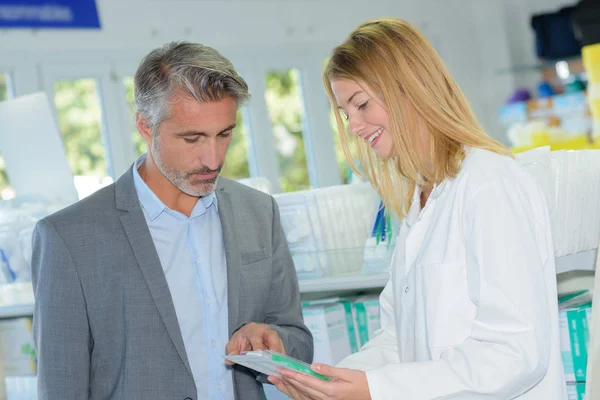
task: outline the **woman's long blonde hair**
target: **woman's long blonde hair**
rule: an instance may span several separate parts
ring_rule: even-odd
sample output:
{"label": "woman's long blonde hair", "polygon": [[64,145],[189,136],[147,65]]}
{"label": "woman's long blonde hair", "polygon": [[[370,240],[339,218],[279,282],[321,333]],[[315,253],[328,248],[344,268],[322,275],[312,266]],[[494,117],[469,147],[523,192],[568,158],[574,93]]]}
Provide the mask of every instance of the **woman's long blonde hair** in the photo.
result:
{"label": "woman's long blonde hair", "polygon": [[[464,146],[479,148],[510,156],[511,152],[498,142],[487,136],[477,121],[466,99],[433,47],[421,33],[406,22],[399,19],[385,18],[366,22],[353,31],[344,43],[334,49],[325,69],[324,82],[335,116],[345,156],[351,168],[360,176],[366,176],[381,196],[386,206],[401,218],[408,212],[416,185],[432,185],[456,176],[466,155]],[[386,160],[378,158],[365,140],[353,140],[349,138],[331,86],[331,81],[336,79],[347,79],[366,86],[381,99],[389,115],[390,126],[396,155]],[[360,169],[351,157],[352,150],[349,141],[353,143],[361,165]],[[422,153],[424,138],[428,136],[428,155]]]}

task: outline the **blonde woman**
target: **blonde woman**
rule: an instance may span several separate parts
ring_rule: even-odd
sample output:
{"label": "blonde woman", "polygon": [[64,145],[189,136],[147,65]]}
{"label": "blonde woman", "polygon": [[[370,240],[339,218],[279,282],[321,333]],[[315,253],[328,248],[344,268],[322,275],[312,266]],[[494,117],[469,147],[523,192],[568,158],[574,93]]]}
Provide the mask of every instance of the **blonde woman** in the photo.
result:
{"label": "blonde woman", "polygon": [[[365,174],[393,212],[403,219],[390,272],[390,280],[381,295],[381,329],[359,352],[342,361],[338,368],[315,363],[312,369],[333,379],[324,381],[287,370],[282,371],[282,379],[268,378],[283,392],[296,399],[485,399],[566,400],[566,392],[559,349],[555,267],[548,208],[537,184],[516,164],[508,150],[483,132],[462,93],[429,42],[413,27],[399,19],[378,19],[359,26],[342,45],[334,49],[323,78],[336,117],[345,153],[352,168],[351,147],[355,148]],[[347,136],[343,118],[349,120]]]}

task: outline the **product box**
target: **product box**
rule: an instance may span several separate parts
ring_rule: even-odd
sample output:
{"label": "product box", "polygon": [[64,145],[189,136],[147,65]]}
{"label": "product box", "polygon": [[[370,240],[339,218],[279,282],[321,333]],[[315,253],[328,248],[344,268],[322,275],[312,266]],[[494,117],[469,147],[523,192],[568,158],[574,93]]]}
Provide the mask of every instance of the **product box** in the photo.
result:
{"label": "product box", "polygon": [[591,308],[589,303],[582,305],[567,309],[563,309],[559,310],[559,329],[561,353],[565,375],[566,382],[586,382],[586,374],[589,339],[589,329],[591,314]]}
{"label": "product box", "polygon": [[567,400],[585,400],[585,390],[586,386],[585,383],[577,383],[575,384],[567,384]]}
{"label": "product box", "polygon": [[380,327],[380,313],[379,296],[364,296],[356,299],[353,304],[353,315],[357,333],[359,343],[359,347],[361,347],[368,341],[373,338],[374,334]]}
{"label": "product box", "polygon": [[[348,321],[352,321],[351,312],[343,303],[338,301],[329,299],[325,301],[307,302],[302,304],[302,310],[304,321],[306,325],[312,333],[314,341],[314,361],[334,365],[352,353],[352,343]],[[351,336],[356,340],[355,333]],[[350,313],[350,318],[347,317],[349,311]]]}
{"label": "product box", "polygon": [[32,330],[32,318],[16,318],[0,320],[0,338],[3,356],[4,372],[5,376],[20,376],[35,375],[37,371],[35,366],[37,361],[34,346]]}

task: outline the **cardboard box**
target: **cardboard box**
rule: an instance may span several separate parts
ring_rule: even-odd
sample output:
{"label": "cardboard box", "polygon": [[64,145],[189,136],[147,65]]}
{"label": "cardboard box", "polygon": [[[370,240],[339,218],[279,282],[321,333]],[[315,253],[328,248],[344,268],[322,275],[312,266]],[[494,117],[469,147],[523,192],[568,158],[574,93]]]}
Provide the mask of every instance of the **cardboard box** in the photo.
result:
{"label": "cardboard box", "polygon": [[583,305],[559,311],[559,328],[561,353],[565,375],[566,382],[586,382],[587,359],[588,355],[587,351],[589,343],[589,326],[591,314],[591,309],[589,304]]}
{"label": "cardboard box", "polygon": [[379,296],[364,296],[355,300],[353,304],[353,315],[359,343],[359,347],[361,347],[374,336],[374,334],[380,327],[380,313]]}
{"label": "cardboard box", "polygon": [[586,386],[585,383],[578,383],[576,384],[567,384],[567,400],[585,400],[585,390]]}
{"label": "cardboard box", "polygon": [[35,375],[37,371],[37,362],[34,345],[32,330],[32,318],[17,318],[0,320],[0,339],[2,343],[4,371],[5,376],[22,376]]}
{"label": "cardboard box", "polygon": [[346,308],[349,308],[342,303],[337,301],[326,301],[322,302],[315,302],[303,303],[302,310],[304,321],[314,337],[314,361],[334,365],[352,353],[351,342],[351,337],[349,331],[348,325],[348,320]]}

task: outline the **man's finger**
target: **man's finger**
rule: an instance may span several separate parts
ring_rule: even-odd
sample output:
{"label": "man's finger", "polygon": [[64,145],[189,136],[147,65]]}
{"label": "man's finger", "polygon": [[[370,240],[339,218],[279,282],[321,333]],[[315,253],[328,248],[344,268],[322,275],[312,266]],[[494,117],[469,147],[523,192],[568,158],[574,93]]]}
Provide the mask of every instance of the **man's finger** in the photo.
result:
{"label": "man's finger", "polygon": [[253,336],[248,338],[252,348],[252,350],[256,351],[261,350],[265,350],[265,346],[263,342],[262,337],[258,336]]}
{"label": "man's finger", "polygon": [[273,330],[270,330],[265,336],[265,342],[267,346],[268,349],[276,351],[285,354],[283,343],[277,332]]}

